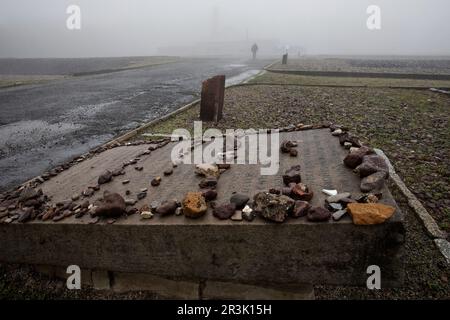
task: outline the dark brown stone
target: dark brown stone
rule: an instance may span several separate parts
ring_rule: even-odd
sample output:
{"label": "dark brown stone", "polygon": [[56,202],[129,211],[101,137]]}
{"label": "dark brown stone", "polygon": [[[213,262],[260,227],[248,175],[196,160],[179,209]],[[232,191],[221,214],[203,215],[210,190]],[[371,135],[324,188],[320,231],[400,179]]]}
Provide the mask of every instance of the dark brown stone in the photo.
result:
{"label": "dark brown stone", "polygon": [[199,187],[203,189],[204,188],[215,188],[217,185],[217,178],[212,176],[209,176],[201,180],[200,184],[199,182]]}
{"label": "dark brown stone", "polygon": [[324,208],[320,207],[316,207],[311,209],[310,209],[307,215],[309,221],[316,222],[324,222],[329,220],[331,216],[331,212]]}
{"label": "dark brown stone", "polygon": [[282,153],[290,153],[291,149],[297,146],[297,143],[294,142],[289,140],[286,140],[281,143],[280,149]]}
{"label": "dark brown stone", "polygon": [[301,182],[300,165],[296,165],[298,166],[294,166],[287,170],[283,176],[283,181],[285,185],[289,185],[291,183],[299,183]]}
{"label": "dark brown stone", "polygon": [[291,149],[289,153],[291,157],[297,157],[298,155],[298,151],[295,149]]}
{"label": "dark brown stone", "polygon": [[350,168],[354,169],[362,163],[363,159],[363,157],[369,154],[373,154],[373,150],[367,147],[364,146],[353,152],[349,152],[349,154],[345,157],[344,162],[345,165]]}
{"label": "dark brown stone", "polygon": [[236,209],[236,205],[232,203],[228,204],[225,204],[220,206],[216,206],[213,211],[213,215],[217,218],[223,220],[229,219],[235,213]]}
{"label": "dark brown stone", "polygon": [[151,185],[154,187],[159,186],[161,182],[161,177],[157,177],[153,179],[152,178]]}
{"label": "dark brown stone", "polygon": [[174,214],[178,206],[177,202],[173,200],[168,200],[170,201],[164,201],[161,205],[157,207],[156,212],[156,213],[161,215],[163,216],[170,215]]}
{"label": "dark brown stone", "polygon": [[294,208],[291,215],[292,217],[297,218],[302,217],[307,215],[308,211],[311,207],[311,205],[306,201],[296,201],[295,204]]}
{"label": "dark brown stone", "polygon": [[310,192],[308,188],[305,184],[301,183],[298,183],[293,186],[291,190],[291,197],[296,200],[309,201],[313,198],[313,194],[314,195],[312,191]]}
{"label": "dark brown stone", "polygon": [[115,193],[109,193],[104,195],[103,203],[95,210],[95,216],[110,217],[116,217],[120,216],[125,213],[126,207],[125,201],[119,194]]}
{"label": "dark brown stone", "polygon": [[172,175],[173,171],[173,169],[169,168],[170,169],[166,169],[163,173],[165,176],[169,176]]}
{"label": "dark brown stone", "polygon": [[202,191],[202,195],[205,199],[207,201],[212,201],[216,199],[217,197],[217,191],[212,189],[209,189]]}
{"label": "dark brown stone", "polygon": [[270,190],[269,188],[269,193],[277,195],[281,194],[281,190],[275,188],[271,188]]}
{"label": "dark brown stone", "polygon": [[231,164],[217,164],[217,167],[220,169],[227,170],[231,168]]}

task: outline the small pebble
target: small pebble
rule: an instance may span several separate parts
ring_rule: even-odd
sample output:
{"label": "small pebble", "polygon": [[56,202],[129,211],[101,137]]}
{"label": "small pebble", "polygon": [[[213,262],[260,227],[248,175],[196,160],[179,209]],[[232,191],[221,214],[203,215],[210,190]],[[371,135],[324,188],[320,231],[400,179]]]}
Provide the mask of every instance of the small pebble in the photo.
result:
{"label": "small pebble", "polygon": [[177,216],[181,216],[183,214],[183,210],[182,207],[178,207],[175,212],[176,217]]}
{"label": "small pebble", "polygon": [[253,210],[250,206],[246,205],[242,211],[242,215],[245,220],[248,221],[253,221],[254,217]]}
{"label": "small pebble", "polygon": [[153,218],[154,214],[152,212],[148,211],[142,211],[140,215],[142,219],[149,219]]}
{"label": "small pebble", "polygon": [[70,198],[74,201],[77,201],[80,197],[80,195],[79,194],[75,194]]}
{"label": "small pebble", "polygon": [[88,224],[94,224],[98,223],[99,219],[99,217],[95,217],[95,218],[89,221]]}
{"label": "small pebble", "polygon": [[332,134],[334,136],[338,136],[342,134],[343,133],[342,129],[337,129],[333,131]]}
{"label": "small pebble", "polygon": [[324,189],[321,191],[325,194],[330,195],[328,196],[333,196],[338,194],[337,190],[332,190]]}
{"label": "small pebble", "polygon": [[235,211],[235,212],[231,218],[232,221],[242,221],[243,217],[242,216],[242,211],[240,210],[239,210]]}
{"label": "small pebble", "polygon": [[334,221],[338,221],[347,213],[347,209],[345,209],[337,211],[332,214],[332,217]]}
{"label": "small pebble", "polygon": [[157,177],[155,178],[151,181],[151,185],[155,187],[160,185],[161,181],[161,177]]}
{"label": "small pebble", "polygon": [[295,149],[290,149],[290,152],[289,153],[291,157],[297,157],[298,155],[298,151]]}
{"label": "small pebble", "polygon": [[131,206],[135,205],[137,201],[138,200],[132,199],[125,199],[125,204]]}
{"label": "small pebble", "polygon": [[137,199],[140,200],[144,199],[147,195],[147,193],[145,192],[141,192],[137,194]]}

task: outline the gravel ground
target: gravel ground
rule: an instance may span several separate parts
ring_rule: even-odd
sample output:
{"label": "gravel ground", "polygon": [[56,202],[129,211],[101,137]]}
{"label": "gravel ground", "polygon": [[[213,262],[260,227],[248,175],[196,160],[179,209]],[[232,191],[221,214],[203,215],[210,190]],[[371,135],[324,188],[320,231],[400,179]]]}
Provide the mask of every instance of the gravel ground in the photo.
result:
{"label": "gravel ground", "polygon": [[356,86],[379,87],[403,87],[432,88],[450,88],[450,81],[444,80],[429,80],[407,79],[368,78],[348,77],[336,77],[314,76],[293,75],[270,72],[267,72],[249,82],[253,84],[277,84],[284,85],[331,86]]}
{"label": "gravel ground", "polygon": [[450,57],[358,57],[312,57],[303,57],[299,59],[289,59],[287,66],[280,63],[275,64],[272,68],[275,69],[313,71],[324,71],[357,72],[392,73],[413,74],[450,74]]}

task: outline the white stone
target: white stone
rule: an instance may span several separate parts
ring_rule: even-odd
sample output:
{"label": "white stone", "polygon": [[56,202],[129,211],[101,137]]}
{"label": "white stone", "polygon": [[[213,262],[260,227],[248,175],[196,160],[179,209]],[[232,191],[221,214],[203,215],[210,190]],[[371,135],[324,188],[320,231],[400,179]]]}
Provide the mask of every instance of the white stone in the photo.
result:
{"label": "white stone", "polygon": [[330,195],[328,196],[333,196],[338,194],[337,190],[330,190],[324,189],[321,191],[325,194]]}
{"label": "white stone", "polygon": [[353,144],[350,142],[344,142],[344,146],[346,149],[350,149],[351,148]]}
{"label": "white stone", "polygon": [[125,199],[125,204],[128,205],[132,205],[136,204],[137,200],[133,199]]}
{"label": "white stone", "polygon": [[358,150],[360,149],[356,147],[350,147],[350,148],[349,152],[352,153],[357,151]]}
{"label": "white stone", "polygon": [[341,129],[337,129],[333,131],[332,134],[333,136],[337,136],[341,135],[343,131]]}
{"label": "white stone", "polygon": [[152,212],[146,211],[142,211],[140,215],[142,219],[149,219],[153,218],[154,214]]}
{"label": "white stone", "polygon": [[250,206],[246,205],[242,211],[244,213],[249,214],[253,212],[253,210]]}

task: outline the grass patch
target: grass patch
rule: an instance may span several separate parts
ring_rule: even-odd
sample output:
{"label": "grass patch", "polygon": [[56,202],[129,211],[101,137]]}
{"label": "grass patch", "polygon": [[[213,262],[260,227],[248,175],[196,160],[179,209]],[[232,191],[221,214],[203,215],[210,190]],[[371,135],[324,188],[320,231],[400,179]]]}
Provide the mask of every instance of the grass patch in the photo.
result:
{"label": "grass patch", "polygon": [[343,77],[333,77],[313,76],[295,75],[283,74],[271,72],[266,72],[265,74],[250,81],[249,83],[258,84],[266,84],[264,83],[287,85],[311,85],[334,86],[356,86],[379,87],[406,87],[429,88],[433,87],[436,88],[450,88],[450,81],[438,80],[399,79],[381,78],[367,78],[363,77],[359,78]]}

